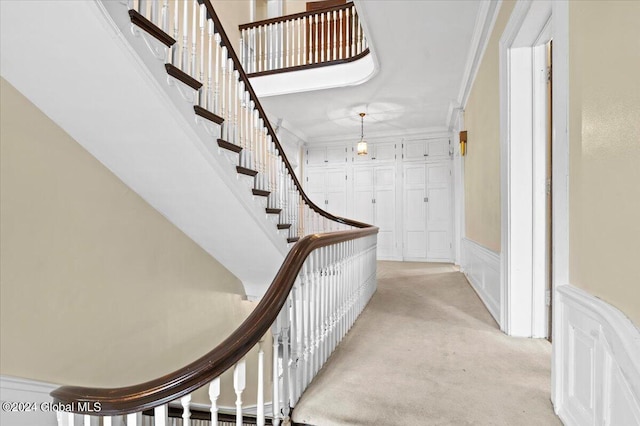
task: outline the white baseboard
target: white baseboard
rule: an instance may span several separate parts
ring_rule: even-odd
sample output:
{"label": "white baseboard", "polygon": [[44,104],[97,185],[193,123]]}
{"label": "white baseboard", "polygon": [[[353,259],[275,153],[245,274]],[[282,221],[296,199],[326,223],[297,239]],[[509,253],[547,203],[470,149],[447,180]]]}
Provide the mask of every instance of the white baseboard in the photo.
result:
{"label": "white baseboard", "polygon": [[640,332],[627,317],[614,307],[582,290],[570,285],[557,286],[554,305],[553,378],[554,403],[556,412],[566,425],[640,425]]}
{"label": "white baseboard", "polygon": [[461,269],[474,289],[498,324],[500,323],[500,255],[488,249],[469,239],[462,238]]}

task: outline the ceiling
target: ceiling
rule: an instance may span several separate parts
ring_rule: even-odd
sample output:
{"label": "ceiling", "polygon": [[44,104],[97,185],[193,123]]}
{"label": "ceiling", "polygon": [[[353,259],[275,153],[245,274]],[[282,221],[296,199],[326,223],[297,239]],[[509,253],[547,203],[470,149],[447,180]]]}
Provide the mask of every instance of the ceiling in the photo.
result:
{"label": "ceiling", "polygon": [[388,135],[410,132],[442,131],[449,128],[450,108],[460,104],[469,58],[475,54],[473,46],[474,32],[483,1],[474,0],[438,1],[432,0],[362,0],[355,3],[363,20],[370,47],[377,60],[380,71],[365,83],[355,86],[267,97],[262,97],[261,101],[272,121],[284,120],[288,129],[299,135],[307,143],[360,137],[360,112],[365,112],[365,136]]}

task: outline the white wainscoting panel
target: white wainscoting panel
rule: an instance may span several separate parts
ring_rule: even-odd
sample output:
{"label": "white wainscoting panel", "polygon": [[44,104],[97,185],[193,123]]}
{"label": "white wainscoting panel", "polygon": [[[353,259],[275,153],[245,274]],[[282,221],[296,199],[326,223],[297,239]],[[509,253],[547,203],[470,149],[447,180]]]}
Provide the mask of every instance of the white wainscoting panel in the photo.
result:
{"label": "white wainscoting panel", "polygon": [[554,320],[553,369],[555,377],[555,410],[566,425],[640,425],[640,332],[626,316],[612,306],[582,290],[570,285],[557,286],[554,307]]}
{"label": "white wainscoting panel", "polygon": [[471,240],[464,238],[462,241],[461,268],[470,283],[496,321],[500,324],[500,297],[501,293],[500,284],[500,255]]}
{"label": "white wainscoting panel", "polygon": [[[0,424],[10,426],[31,426],[35,425],[42,426],[57,426],[56,412],[48,411],[49,406],[54,400],[48,394],[59,386],[57,385],[7,376],[0,376],[0,395],[3,405],[0,415]],[[30,408],[35,408],[35,410],[27,412],[19,412],[7,411],[7,408],[11,408],[11,402],[20,403],[26,403],[30,404]],[[8,401],[9,405],[5,405]]]}

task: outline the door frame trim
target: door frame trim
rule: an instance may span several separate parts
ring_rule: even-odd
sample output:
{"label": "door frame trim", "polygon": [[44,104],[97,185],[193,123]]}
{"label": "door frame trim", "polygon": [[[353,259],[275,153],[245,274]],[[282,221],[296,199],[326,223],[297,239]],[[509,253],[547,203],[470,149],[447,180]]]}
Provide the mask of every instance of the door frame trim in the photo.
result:
{"label": "door frame trim", "polygon": [[544,86],[534,84],[534,47],[553,37],[554,43],[552,63],[554,84],[552,128],[553,148],[553,202],[552,222],[553,230],[553,281],[555,286],[568,283],[568,153],[569,149],[568,128],[568,3],[564,1],[535,1],[527,0],[516,3],[499,43],[501,179],[501,329],[508,335],[527,337],[546,337],[545,310],[545,260],[540,258],[540,239],[533,236],[541,232],[534,216],[534,195],[541,190],[539,179],[534,180],[534,145],[540,141],[540,120],[536,120],[535,109],[540,90],[547,90]]}

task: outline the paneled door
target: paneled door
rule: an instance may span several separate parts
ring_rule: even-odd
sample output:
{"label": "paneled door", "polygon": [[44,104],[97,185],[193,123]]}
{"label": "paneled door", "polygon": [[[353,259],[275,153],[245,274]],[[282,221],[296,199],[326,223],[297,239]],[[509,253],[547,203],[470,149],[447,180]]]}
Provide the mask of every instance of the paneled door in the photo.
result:
{"label": "paneled door", "polygon": [[426,178],[426,166],[423,164],[404,164],[404,208],[403,257],[409,260],[421,260],[426,259],[427,255],[427,213]]}
{"label": "paneled door", "polygon": [[451,201],[451,169],[450,160],[430,163],[410,164],[405,164],[403,168],[404,184],[403,259],[408,260],[437,261],[451,261],[452,251],[452,222],[453,224]]}
{"label": "paneled door", "polygon": [[378,241],[378,257],[383,258],[391,258],[396,256],[396,246],[397,242],[396,233],[396,174],[395,165],[354,167],[354,210],[353,215],[354,219],[379,226]]}
{"label": "paneled door", "polygon": [[426,205],[427,251],[427,259],[432,260],[450,261],[452,254],[452,239],[451,235],[452,223],[451,192],[451,170],[450,161],[445,161],[436,163],[427,164],[426,169],[426,193],[427,201]]}
{"label": "paneled door", "polygon": [[306,192],[310,199],[317,205],[323,209],[337,216],[346,216],[347,210],[347,199],[346,172],[344,167],[334,168],[310,168],[307,173],[306,184]]}

